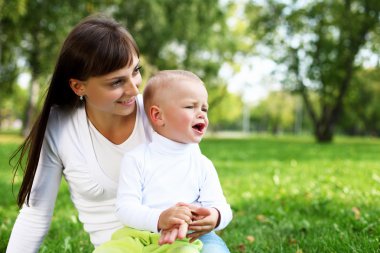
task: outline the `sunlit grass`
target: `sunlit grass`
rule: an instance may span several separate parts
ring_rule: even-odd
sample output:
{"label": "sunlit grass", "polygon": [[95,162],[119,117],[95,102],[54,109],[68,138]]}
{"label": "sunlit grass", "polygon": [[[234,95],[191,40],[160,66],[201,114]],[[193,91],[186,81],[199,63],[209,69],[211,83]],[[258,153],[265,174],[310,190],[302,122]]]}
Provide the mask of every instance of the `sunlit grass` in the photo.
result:
{"label": "sunlit grass", "polygon": [[[93,247],[89,240],[88,235],[84,232],[82,224],[78,220],[76,211],[70,199],[67,185],[64,180],[61,185],[50,230],[39,252],[93,252]],[[0,135],[0,191],[2,195],[0,199],[0,252],[5,252],[6,246],[16,217],[18,213],[18,209],[16,203],[16,195],[21,182],[21,171],[15,179],[14,192],[12,194],[12,184],[13,172],[8,162],[10,156],[22,141],[22,138],[15,135]]]}
{"label": "sunlit grass", "polygon": [[20,143],[24,140],[23,139],[20,135],[8,134],[0,134],[0,144],[15,143]]}
{"label": "sunlit grass", "polygon": [[379,252],[380,222],[380,159],[378,155],[380,148],[380,141],[375,139],[339,138],[332,145],[316,144],[312,138],[302,137],[262,138],[258,137],[244,140],[208,140],[202,144],[203,150],[214,162],[218,169],[225,193],[233,207],[235,215],[231,225],[221,234],[233,252],[298,252],[347,252]]}
{"label": "sunlit grass", "polygon": [[[201,144],[202,151],[215,163],[226,196],[234,211],[234,218],[230,225],[220,234],[233,252],[346,252],[380,252],[380,160],[379,156],[380,146],[380,139],[346,138],[340,137],[332,144],[315,144],[313,137],[255,137],[243,139],[219,139],[207,138]],[[62,184],[57,203],[51,229],[40,252],[89,252],[93,249],[76,216],[76,212],[71,203],[66,184]],[[8,165],[8,158],[21,139],[2,141],[4,137],[0,135],[0,190],[4,196],[0,200],[0,252],[4,251],[17,211],[14,198],[11,191],[12,172]]]}

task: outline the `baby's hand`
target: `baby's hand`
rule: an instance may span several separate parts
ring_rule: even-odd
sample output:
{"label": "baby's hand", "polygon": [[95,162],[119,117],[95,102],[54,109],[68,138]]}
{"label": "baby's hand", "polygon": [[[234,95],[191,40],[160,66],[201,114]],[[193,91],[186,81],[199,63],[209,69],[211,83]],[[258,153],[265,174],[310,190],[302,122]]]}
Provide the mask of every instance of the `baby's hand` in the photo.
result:
{"label": "baby's hand", "polygon": [[188,224],[186,223],[184,223],[177,227],[170,229],[165,230],[161,230],[161,233],[159,241],[159,245],[165,244],[169,244],[173,243],[176,239],[181,239],[185,238],[188,230]]}
{"label": "baby's hand", "polygon": [[171,207],[163,211],[160,215],[158,223],[158,230],[166,230],[171,229],[176,227],[178,228],[183,224],[190,224],[192,220],[192,213],[189,207],[182,205],[178,205]]}
{"label": "baby's hand", "polygon": [[[219,218],[219,212],[214,208],[206,208],[180,202],[176,204],[176,206],[170,208],[162,212],[159,219],[159,223],[158,228],[161,229],[161,235],[159,241],[159,245],[167,243],[171,244],[177,239],[182,239],[186,237],[190,238],[190,243],[197,239],[202,235],[207,233],[213,230],[217,225]],[[187,234],[188,230],[192,230],[194,232]]]}

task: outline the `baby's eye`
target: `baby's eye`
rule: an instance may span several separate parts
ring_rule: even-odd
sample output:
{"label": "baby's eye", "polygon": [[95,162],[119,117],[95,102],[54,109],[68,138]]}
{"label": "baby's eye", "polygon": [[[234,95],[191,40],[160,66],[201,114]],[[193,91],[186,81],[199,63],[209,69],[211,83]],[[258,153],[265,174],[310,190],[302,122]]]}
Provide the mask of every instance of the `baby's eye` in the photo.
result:
{"label": "baby's eye", "polygon": [[185,106],[186,109],[193,109],[195,107],[193,106]]}
{"label": "baby's eye", "polygon": [[208,112],[208,108],[202,108],[202,111],[207,113]]}

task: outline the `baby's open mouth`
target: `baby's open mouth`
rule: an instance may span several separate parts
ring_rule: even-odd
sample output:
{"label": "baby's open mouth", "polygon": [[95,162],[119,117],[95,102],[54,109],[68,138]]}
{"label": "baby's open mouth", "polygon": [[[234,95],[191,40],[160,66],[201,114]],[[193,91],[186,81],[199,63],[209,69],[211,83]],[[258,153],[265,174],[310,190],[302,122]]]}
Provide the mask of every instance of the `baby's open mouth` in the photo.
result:
{"label": "baby's open mouth", "polygon": [[203,123],[199,123],[191,127],[194,129],[200,132],[202,132],[204,130],[205,126],[205,124]]}

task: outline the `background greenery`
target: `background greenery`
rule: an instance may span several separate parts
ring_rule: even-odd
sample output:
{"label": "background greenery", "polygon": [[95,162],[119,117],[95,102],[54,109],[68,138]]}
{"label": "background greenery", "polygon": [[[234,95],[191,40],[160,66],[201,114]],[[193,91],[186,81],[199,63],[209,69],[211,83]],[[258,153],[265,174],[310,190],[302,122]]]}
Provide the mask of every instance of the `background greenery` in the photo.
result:
{"label": "background greenery", "polygon": [[[135,38],[141,50],[141,57],[145,82],[151,74],[159,69],[183,68],[193,71],[205,81],[209,92],[211,131],[227,130],[264,131],[276,134],[284,133],[312,133],[318,142],[331,142],[335,133],[354,135],[380,136],[380,113],[378,100],[380,96],[379,70],[380,60],[380,0],[325,0],[317,1],[249,0],[245,1],[223,0],[154,0],[106,0],[63,0],[18,0],[8,1],[0,0],[0,130],[10,128],[15,119],[22,119],[22,132],[26,135],[36,115],[63,40],[74,25],[87,15],[101,12],[116,19],[128,28]],[[238,94],[229,93],[228,86],[268,86],[274,83],[281,85],[281,89],[275,91],[262,101],[247,102],[255,90],[244,89]],[[250,61],[252,57],[263,60],[268,59],[276,63],[276,68],[258,84],[253,82],[262,64],[259,60],[254,66]],[[252,71],[241,82],[235,83],[226,77],[229,71],[235,74],[248,67]],[[17,84],[21,73],[30,75],[27,91],[19,88]]]}
{"label": "background greenery", "polygon": [[[380,130],[380,0],[323,0],[317,1],[249,0],[245,1],[219,0],[127,0],[38,0],[0,0],[0,131],[12,133],[0,135],[0,218],[0,252],[4,252],[17,212],[11,184],[12,174],[8,159],[30,127],[38,111],[62,42],[74,25],[87,15],[101,12],[116,19],[129,29],[140,47],[144,81],[158,69],[181,68],[193,71],[205,81],[210,95],[210,137],[201,144],[203,151],[215,162],[227,197],[232,206],[235,216],[231,224],[221,234],[233,252],[380,252],[380,172],[378,155],[380,146]],[[63,181],[57,202],[51,229],[40,252],[92,252],[92,247],[77,218],[76,212],[71,203],[67,187]],[[239,85],[225,78],[227,65],[235,75],[247,66],[251,70],[243,85],[251,86],[259,66],[249,64],[252,57],[271,60],[276,63],[276,69],[259,84],[264,87],[278,82],[279,87],[262,100],[247,104],[246,98],[254,96],[249,89],[236,94],[229,93],[228,85]],[[240,131],[245,130],[245,138],[212,138],[222,131]],[[26,87],[20,87],[20,74],[27,74],[30,78]],[[20,183],[20,175],[16,178],[14,189],[15,196]],[[14,129],[15,120],[22,120],[21,128]]]}
{"label": "background greenery", "polygon": [[[291,137],[254,136],[247,138],[206,138],[201,144],[202,151],[215,163],[226,196],[234,212],[234,220],[221,234],[232,252],[298,252],[380,252],[380,167],[378,155],[380,148],[380,140],[372,139],[339,137],[330,145],[315,143],[312,137]],[[93,249],[76,216],[76,212],[71,203],[66,185],[62,183],[51,228],[40,252],[89,252]],[[11,185],[12,171],[7,164],[9,156],[19,141],[8,135],[0,135],[0,190],[3,196],[0,200],[0,252],[4,252],[17,212],[15,200],[11,193]]]}

